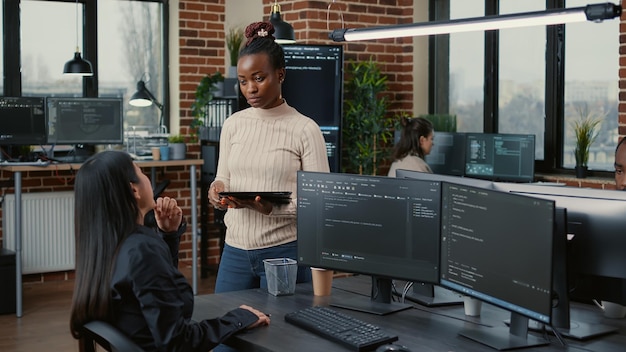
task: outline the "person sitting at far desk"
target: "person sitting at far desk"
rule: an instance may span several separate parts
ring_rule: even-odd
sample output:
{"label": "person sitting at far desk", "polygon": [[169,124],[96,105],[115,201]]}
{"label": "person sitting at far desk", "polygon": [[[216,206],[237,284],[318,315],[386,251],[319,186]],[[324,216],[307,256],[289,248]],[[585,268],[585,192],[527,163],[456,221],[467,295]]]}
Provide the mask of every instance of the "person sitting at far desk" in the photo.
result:
{"label": "person sitting at far desk", "polygon": [[[207,351],[237,332],[270,323],[270,318],[256,309],[243,305],[220,318],[192,321],[194,294],[185,277],[177,270],[179,241],[186,228],[181,209],[174,198],[160,197],[155,202],[150,180],[132,160],[128,153],[121,151],[103,151],[87,159],[76,175],[75,188],[76,277],[70,317],[70,329],[74,338],[78,339],[81,352],[86,345],[82,330],[84,324],[96,320],[107,322],[119,330],[145,351]],[[144,226],[144,217],[150,210],[154,210],[157,229]]]}
{"label": "person sitting at far desk", "polygon": [[388,176],[395,177],[396,170],[401,169],[432,173],[432,170],[424,160],[425,156],[430,154],[433,146],[434,130],[432,123],[428,120],[421,117],[415,118],[402,118],[401,123],[403,127],[400,140],[396,145],[393,152],[393,161],[388,172]]}

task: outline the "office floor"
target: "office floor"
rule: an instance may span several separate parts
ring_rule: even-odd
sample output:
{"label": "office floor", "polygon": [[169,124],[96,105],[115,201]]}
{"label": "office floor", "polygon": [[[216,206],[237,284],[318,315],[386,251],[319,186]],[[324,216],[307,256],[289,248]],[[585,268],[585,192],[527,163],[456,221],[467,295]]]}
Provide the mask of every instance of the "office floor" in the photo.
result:
{"label": "office floor", "polygon": [[[0,351],[13,352],[54,351],[78,351],[77,345],[69,331],[69,314],[74,280],[45,283],[28,283],[23,285],[23,315],[20,319],[13,314],[0,315]],[[212,273],[205,279],[198,278],[198,294],[204,294],[214,292],[215,275]],[[191,268],[181,270],[191,282]]]}

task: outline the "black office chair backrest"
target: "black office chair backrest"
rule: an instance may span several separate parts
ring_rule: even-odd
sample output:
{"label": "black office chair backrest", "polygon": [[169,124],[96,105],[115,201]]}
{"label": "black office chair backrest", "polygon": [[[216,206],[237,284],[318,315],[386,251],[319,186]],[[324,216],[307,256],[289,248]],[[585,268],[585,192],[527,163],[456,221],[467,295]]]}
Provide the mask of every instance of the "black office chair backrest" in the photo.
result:
{"label": "black office chair backrest", "polygon": [[101,321],[93,321],[84,325],[85,343],[85,352],[95,352],[94,342],[101,346],[106,350],[110,352],[142,352],[144,351],[125,335],[108,323]]}

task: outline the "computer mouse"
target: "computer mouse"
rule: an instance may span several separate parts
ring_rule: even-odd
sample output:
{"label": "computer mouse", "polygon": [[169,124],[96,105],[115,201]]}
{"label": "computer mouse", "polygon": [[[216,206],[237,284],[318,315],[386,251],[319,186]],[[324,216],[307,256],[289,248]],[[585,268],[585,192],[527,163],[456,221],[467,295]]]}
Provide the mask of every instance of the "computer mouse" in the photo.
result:
{"label": "computer mouse", "polygon": [[379,346],[376,350],[376,352],[387,352],[391,351],[406,352],[411,352],[411,351],[408,347],[398,344],[387,344],[385,345]]}

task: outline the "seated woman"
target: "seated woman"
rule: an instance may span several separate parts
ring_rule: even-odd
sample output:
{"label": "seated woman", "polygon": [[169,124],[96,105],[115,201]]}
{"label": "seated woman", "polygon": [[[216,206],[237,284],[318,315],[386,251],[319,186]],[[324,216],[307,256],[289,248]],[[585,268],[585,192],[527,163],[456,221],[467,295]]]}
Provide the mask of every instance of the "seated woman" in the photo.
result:
{"label": "seated woman", "polygon": [[[114,326],[146,351],[163,350],[208,351],[233,334],[246,329],[269,324],[270,319],[260,311],[244,305],[229,312],[220,318],[192,322],[194,295],[185,277],[177,269],[180,238],[186,228],[181,209],[173,198],[164,197],[154,200],[151,182],[126,152],[119,151],[105,151],[92,156],[81,167],[76,175],[75,190],[76,276],[71,311],[70,326],[72,335],[79,340],[80,350],[85,349],[82,328],[85,323],[95,320],[105,321]],[[153,209],[158,229],[144,227],[144,216]]]}
{"label": "seated woman", "polygon": [[401,169],[432,173],[432,171],[424,159],[426,155],[430,154],[433,146],[434,130],[432,123],[428,120],[421,117],[415,118],[402,118],[401,122],[403,127],[400,140],[395,146],[392,156],[393,160],[387,176],[396,177],[396,170]]}

